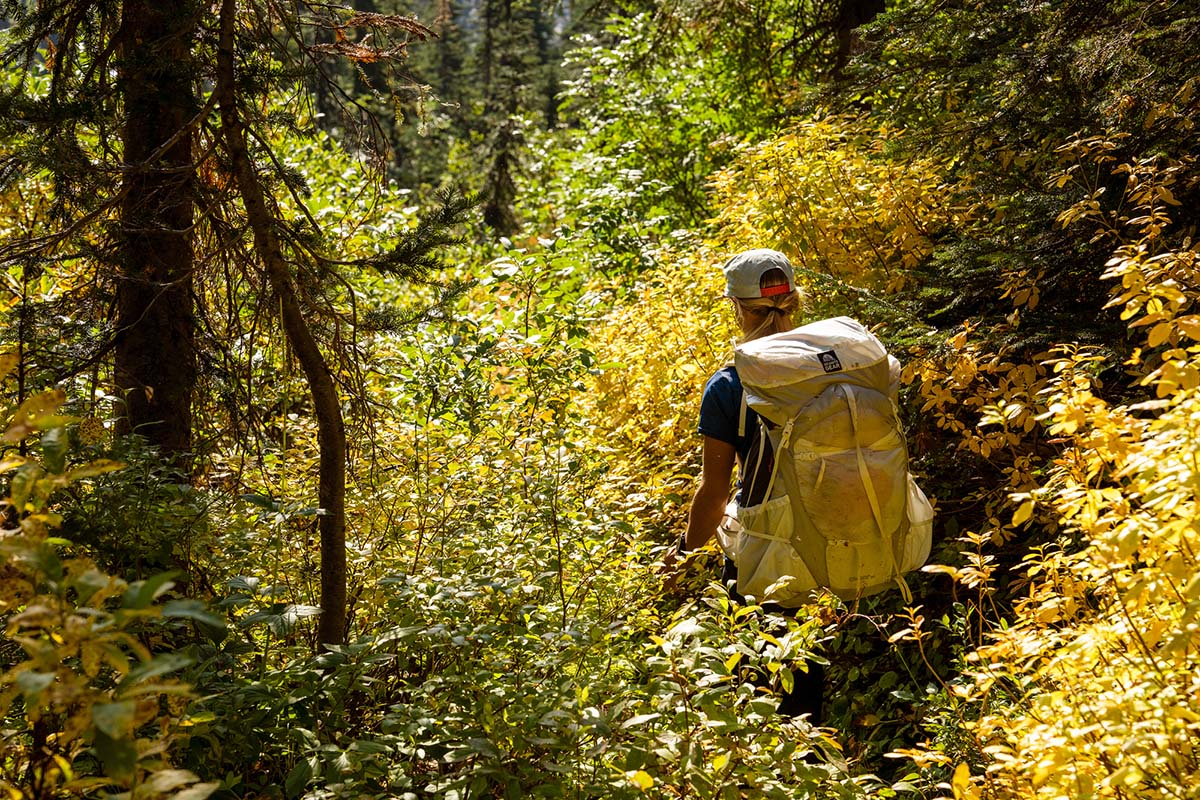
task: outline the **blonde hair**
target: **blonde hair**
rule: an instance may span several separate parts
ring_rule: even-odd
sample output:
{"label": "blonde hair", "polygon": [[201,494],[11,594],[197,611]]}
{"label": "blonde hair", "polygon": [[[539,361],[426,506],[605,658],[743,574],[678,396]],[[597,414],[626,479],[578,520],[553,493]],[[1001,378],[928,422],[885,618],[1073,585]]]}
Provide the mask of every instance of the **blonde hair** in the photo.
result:
{"label": "blonde hair", "polygon": [[794,290],[785,294],[761,298],[749,299],[733,298],[737,324],[746,332],[743,342],[791,329],[791,317],[801,308],[801,298],[798,291]]}

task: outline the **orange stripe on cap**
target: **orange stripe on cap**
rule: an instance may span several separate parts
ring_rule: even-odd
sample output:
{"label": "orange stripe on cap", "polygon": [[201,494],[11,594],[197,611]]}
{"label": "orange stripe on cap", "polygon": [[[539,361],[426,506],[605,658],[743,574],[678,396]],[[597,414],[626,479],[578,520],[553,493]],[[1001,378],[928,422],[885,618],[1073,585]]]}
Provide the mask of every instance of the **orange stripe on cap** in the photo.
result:
{"label": "orange stripe on cap", "polygon": [[765,287],[761,288],[760,293],[762,297],[766,297],[790,293],[792,290],[791,286],[785,283],[780,285]]}

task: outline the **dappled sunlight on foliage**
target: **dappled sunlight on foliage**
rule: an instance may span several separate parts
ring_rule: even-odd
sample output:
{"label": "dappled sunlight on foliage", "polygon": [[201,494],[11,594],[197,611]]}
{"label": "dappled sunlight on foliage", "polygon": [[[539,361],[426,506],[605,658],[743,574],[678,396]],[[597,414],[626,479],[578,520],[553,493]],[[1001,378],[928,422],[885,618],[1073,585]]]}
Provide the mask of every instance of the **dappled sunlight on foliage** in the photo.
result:
{"label": "dappled sunlight on foliage", "polygon": [[[279,51],[247,49],[238,79],[264,127],[251,147],[285,252],[281,258],[335,390],[346,433],[345,638],[322,638],[321,429],[297,347],[276,324],[282,305],[251,252],[242,203],[217,198],[232,186],[215,115],[196,117],[196,370],[189,461],[173,464],[142,437],[117,435],[113,367],[116,225],[123,171],[115,116],[81,115],[58,136],[38,115],[0,120],[0,396],[4,396],[0,549],[0,795],[25,800],[105,795],[120,799],[611,798],[1024,800],[1028,798],[1194,799],[1200,780],[1200,270],[1195,9],[1178,2],[892,4],[863,28],[843,13],[871,4],[678,2],[608,20],[569,20],[571,4],[503,3],[545,53],[510,53],[489,3],[476,15],[438,12],[438,84],[387,95],[370,58],[343,75],[354,113],[391,102],[397,119],[354,133],[329,117]],[[735,601],[718,581],[724,554],[712,543],[664,565],[685,524],[702,461],[697,419],[704,382],[731,359],[738,332],[719,267],[734,253],[761,246],[786,252],[805,296],[798,322],[846,314],[864,322],[903,364],[897,409],[913,470],[936,505],[931,563],[908,576],[909,589],[846,602],[822,593],[791,616]],[[826,683],[822,725],[776,713],[797,676],[820,663]],[[490,186],[501,132],[507,178],[489,210],[524,228],[499,237],[464,196],[434,186]],[[19,111],[39,110],[58,51],[32,64]],[[487,79],[464,67],[462,40],[487,41]],[[450,85],[469,73],[487,87],[477,96]],[[236,1],[243,37],[259,6]],[[399,134],[401,119],[423,105],[417,131]],[[10,64],[0,78],[13,91],[21,80]],[[387,132],[396,153],[370,150]]]}
{"label": "dappled sunlight on foliage", "polygon": [[[980,710],[974,730],[980,773],[956,773],[956,796],[1023,797],[1097,796],[1186,797],[1200,774],[1195,752],[1200,736],[1196,676],[1200,670],[1194,619],[1199,607],[1196,452],[1200,438],[1200,406],[1192,314],[1191,268],[1198,256],[1188,237],[1172,236],[1172,186],[1194,181],[1195,165],[1152,158],[1132,167],[1116,161],[1102,139],[1064,145],[1085,173],[1100,165],[1125,178],[1125,191],[1115,213],[1096,204],[1091,193],[1059,217],[1060,224],[1088,227],[1115,248],[1104,276],[1111,280],[1112,305],[1121,309],[1133,339],[1143,342],[1123,366],[1152,392],[1142,402],[1114,403],[1104,398],[1107,355],[1097,350],[1064,343],[1046,362],[1038,418],[1056,452],[1032,483],[1012,487],[1013,527],[1035,522],[1060,536],[1026,554],[1019,567],[1021,594],[1016,597],[1009,623],[995,629],[967,659],[970,702]],[[930,763],[928,754],[917,754],[917,763]]]}
{"label": "dappled sunlight on foliage", "polygon": [[942,186],[944,168],[933,159],[894,159],[887,151],[905,136],[901,130],[873,129],[867,121],[829,116],[804,121],[778,137],[741,150],[732,165],[717,172],[709,181],[717,213],[715,219],[715,247],[731,253],[757,246],[773,246],[788,254],[797,267],[891,295],[913,285],[912,269],[930,255],[933,238],[956,217]]}
{"label": "dappled sunlight on foliage", "polygon": [[[1014,606],[1014,622],[968,658],[976,682],[971,691],[984,710],[976,730],[985,752],[993,759],[987,774],[992,797],[1085,795],[1155,797],[1180,797],[1200,773],[1194,752],[1200,733],[1196,712],[1197,638],[1191,622],[1199,608],[1195,455],[1200,429],[1200,400],[1193,390],[1172,397],[1170,410],[1151,422],[1136,417],[1137,409],[1110,408],[1092,395],[1084,358],[1077,355],[1058,362],[1050,394],[1050,431],[1071,441],[1044,486],[1031,495],[1040,507],[1057,516],[1074,545],[1066,544],[1033,552],[1024,561],[1028,594]],[[1072,417],[1072,408],[1088,407],[1086,423]]]}
{"label": "dappled sunlight on foliage", "polygon": [[[59,390],[29,396],[8,419],[2,441],[10,447],[31,440],[39,454],[22,455],[10,451],[0,463],[0,470],[10,477],[8,494],[4,497],[5,527],[0,532],[0,616],[6,628],[0,659],[0,712],[5,718],[0,786],[10,797],[53,797],[89,794],[102,788],[137,787],[139,798],[185,797],[203,800],[218,786],[178,767],[191,696],[191,687],[177,676],[193,659],[173,645],[193,623],[219,639],[224,623],[199,602],[167,595],[174,585],[167,573],[131,583],[102,571],[72,543],[55,535],[62,522],[54,497],[68,491],[85,492],[91,479],[123,469],[124,464],[106,459],[78,462],[68,426],[76,420],[59,413],[67,397]],[[2,357],[4,378],[16,363],[11,353]]]}
{"label": "dappled sunlight on foliage", "polygon": [[[630,500],[657,522],[678,524],[681,505],[689,495],[698,467],[698,449],[694,432],[699,405],[699,390],[711,374],[731,358],[735,331],[728,301],[721,297],[724,285],[719,266],[725,259],[713,250],[687,254],[665,253],[657,271],[632,285],[628,302],[621,303],[591,331],[599,367],[587,393],[581,397],[582,411],[599,434],[597,442],[609,450],[614,477],[629,490]],[[661,515],[664,500],[675,511],[665,519]]]}

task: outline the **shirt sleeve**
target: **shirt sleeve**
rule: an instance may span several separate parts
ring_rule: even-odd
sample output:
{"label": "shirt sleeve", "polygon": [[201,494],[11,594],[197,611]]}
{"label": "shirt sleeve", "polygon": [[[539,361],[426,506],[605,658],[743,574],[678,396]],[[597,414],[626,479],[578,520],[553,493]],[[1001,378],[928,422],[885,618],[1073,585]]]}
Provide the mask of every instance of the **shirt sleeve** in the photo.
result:
{"label": "shirt sleeve", "polygon": [[741,390],[729,370],[723,369],[715,374],[706,384],[702,398],[698,425],[697,429],[699,433],[729,444],[736,448],[738,444],[738,417],[741,399]]}

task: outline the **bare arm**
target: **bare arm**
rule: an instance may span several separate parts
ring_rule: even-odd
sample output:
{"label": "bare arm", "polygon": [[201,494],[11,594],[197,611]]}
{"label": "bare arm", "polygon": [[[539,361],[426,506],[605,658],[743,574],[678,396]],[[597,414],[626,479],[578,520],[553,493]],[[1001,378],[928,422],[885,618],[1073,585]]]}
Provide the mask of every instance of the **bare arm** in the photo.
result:
{"label": "bare arm", "polygon": [[702,546],[715,534],[723,516],[725,507],[729,498],[731,479],[736,458],[735,446],[705,435],[703,447],[701,479],[691,504],[685,542],[689,550]]}

